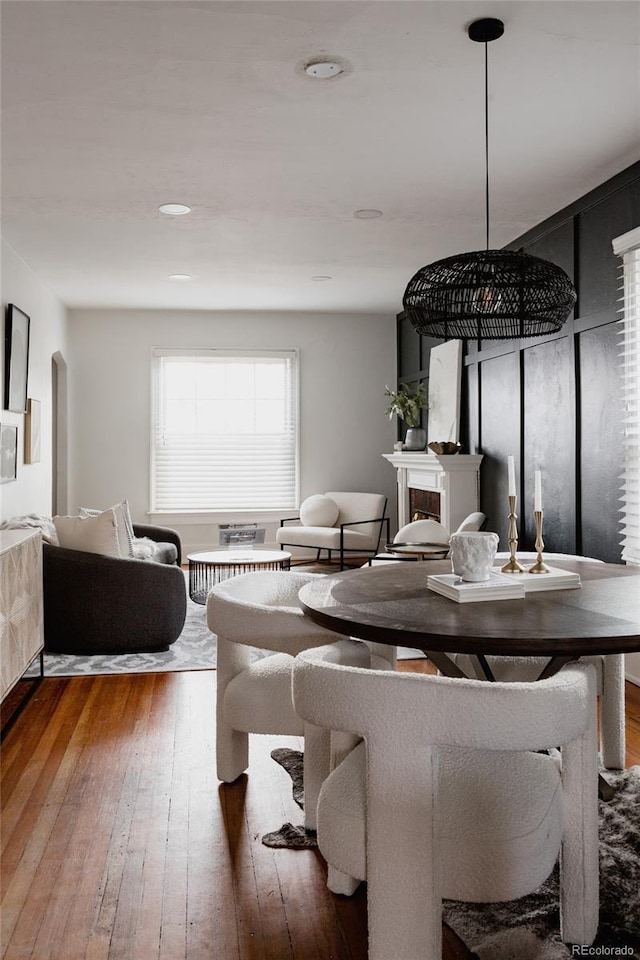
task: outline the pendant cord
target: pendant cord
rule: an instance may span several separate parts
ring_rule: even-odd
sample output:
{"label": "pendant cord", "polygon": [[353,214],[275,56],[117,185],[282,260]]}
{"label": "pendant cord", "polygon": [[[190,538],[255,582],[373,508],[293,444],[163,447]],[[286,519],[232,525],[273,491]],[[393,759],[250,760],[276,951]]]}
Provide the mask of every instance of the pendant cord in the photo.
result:
{"label": "pendant cord", "polygon": [[489,250],[489,152],[489,126],[488,85],[488,42],[485,41],[484,48],[485,46],[485,195],[486,217],[486,249]]}

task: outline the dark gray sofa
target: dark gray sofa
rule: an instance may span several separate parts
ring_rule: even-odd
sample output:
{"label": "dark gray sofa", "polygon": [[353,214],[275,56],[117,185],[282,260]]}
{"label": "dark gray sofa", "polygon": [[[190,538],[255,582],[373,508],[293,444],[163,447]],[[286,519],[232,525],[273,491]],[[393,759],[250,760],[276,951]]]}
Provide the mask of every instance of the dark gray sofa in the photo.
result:
{"label": "dark gray sofa", "polygon": [[184,574],[181,568],[181,543],[178,533],[170,528],[133,524],[136,538],[148,538],[159,543],[153,559],[147,560],[117,558],[79,551],[43,543],[44,629],[45,651],[86,655],[160,651],[168,649],[181,633],[186,618],[186,587]]}

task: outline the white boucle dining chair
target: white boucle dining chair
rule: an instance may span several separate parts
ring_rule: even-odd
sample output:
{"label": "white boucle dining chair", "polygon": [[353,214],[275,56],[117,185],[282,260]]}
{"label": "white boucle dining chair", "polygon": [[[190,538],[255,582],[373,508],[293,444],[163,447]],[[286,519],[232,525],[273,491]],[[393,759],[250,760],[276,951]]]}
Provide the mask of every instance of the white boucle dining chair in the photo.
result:
{"label": "white boucle dining chair", "polygon": [[[303,787],[311,802],[305,804],[305,827],[315,830],[316,798],[322,782],[329,770],[329,733],[323,728],[317,728],[301,719],[293,709],[291,686],[292,668],[295,656],[305,649],[327,644],[343,637],[317,625],[303,613],[297,600],[300,588],[320,575],[285,571],[256,571],[233,577],[214,586],[207,597],[207,621],[209,628],[217,637],[216,696],[216,767],[218,779],[227,783],[234,782],[249,766],[249,733],[305,737]],[[378,644],[370,644],[375,663],[382,669],[394,669],[396,647]],[[253,655],[252,647],[272,653],[256,660]]]}
{"label": "white boucle dining chair", "polygon": [[[581,657],[581,662],[591,663],[596,667],[598,696],[600,704],[600,750],[603,767],[611,770],[624,769],[626,748],[625,725],[625,663],[623,654],[610,654],[591,657]],[[488,656],[486,660],[495,678],[502,681],[522,680],[526,681],[536,679],[547,661],[543,658],[504,657]],[[549,553],[543,556],[548,565],[562,567],[563,560],[589,564],[603,562],[596,559],[567,554]],[[455,661],[465,674],[482,678],[482,672],[473,658],[465,654],[450,654],[451,659]],[[518,558],[525,567],[536,560],[538,554],[531,552],[518,552]],[[497,555],[496,563],[508,557],[506,553]]]}
{"label": "white boucle dining chair", "polygon": [[[427,518],[414,520],[400,528],[393,538],[393,544],[402,545],[423,545],[428,544],[434,546],[434,556],[441,558],[447,555],[451,534],[443,524],[433,519]],[[419,559],[420,553],[410,551],[403,553],[399,552],[391,552],[379,553],[368,561],[368,566],[374,566],[385,561],[414,560]],[[457,533],[467,531],[477,531],[482,529],[486,521],[486,517],[484,513],[478,511],[470,514],[463,520],[455,531]],[[428,560],[428,554],[425,550],[424,556]]]}
{"label": "white boucle dining chair", "polygon": [[[356,641],[344,640],[329,647],[305,651],[296,658],[293,673],[293,697],[296,710],[306,721],[363,738],[332,771],[320,790],[317,816],[318,846],[329,865],[329,888],[338,893],[351,894],[358,880],[367,880],[369,960],[440,960],[442,953],[442,898],[485,903],[515,899],[536,890],[550,874],[560,852],[560,893],[561,933],[563,941],[589,945],[598,928],[598,833],[595,677],[592,665],[574,664],[542,682],[508,684],[385,671],[345,665]],[[561,760],[540,751],[560,744]]]}

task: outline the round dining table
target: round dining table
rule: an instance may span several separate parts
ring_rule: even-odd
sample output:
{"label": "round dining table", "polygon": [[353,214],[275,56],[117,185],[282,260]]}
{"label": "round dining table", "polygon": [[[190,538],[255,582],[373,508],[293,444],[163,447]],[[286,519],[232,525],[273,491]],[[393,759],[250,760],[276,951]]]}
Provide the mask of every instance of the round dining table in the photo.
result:
{"label": "round dining table", "polygon": [[451,561],[431,561],[427,563],[388,563],[318,578],[304,586],[298,595],[303,612],[317,623],[337,633],[366,640],[422,650],[444,675],[466,676],[447,654],[462,653],[477,657],[488,679],[493,680],[486,656],[541,657],[548,661],[538,679],[551,675],[568,662],[581,657],[640,651],[640,568],[574,559],[562,561],[562,569],[580,574],[580,588],[530,591],[522,598],[460,603],[429,590],[426,579],[433,574],[451,573]]}

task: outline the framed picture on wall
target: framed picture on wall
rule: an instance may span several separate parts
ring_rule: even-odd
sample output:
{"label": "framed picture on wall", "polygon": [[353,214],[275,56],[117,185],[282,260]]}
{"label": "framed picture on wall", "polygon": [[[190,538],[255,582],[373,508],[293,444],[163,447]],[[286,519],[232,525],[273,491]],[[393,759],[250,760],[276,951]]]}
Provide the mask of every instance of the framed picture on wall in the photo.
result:
{"label": "framed picture on wall", "polygon": [[27,411],[25,419],[24,444],[24,464],[33,464],[40,461],[41,416],[41,402],[30,397],[27,402]]}
{"label": "framed picture on wall", "polygon": [[0,483],[5,483],[16,479],[17,475],[17,439],[18,429],[16,426],[0,425]]}
{"label": "framed picture on wall", "polygon": [[462,362],[462,340],[452,340],[431,348],[429,366],[428,427],[428,442],[448,441],[459,442]]}
{"label": "framed picture on wall", "polygon": [[30,317],[13,304],[8,304],[5,326],[5,376],[4,409],[15,412],[22,413],[26,412],[29,347]]}

